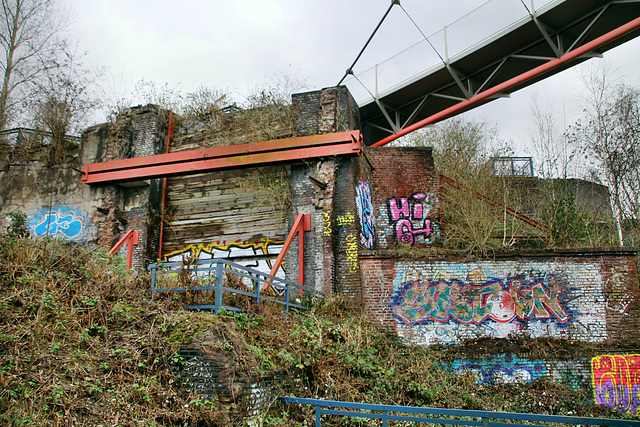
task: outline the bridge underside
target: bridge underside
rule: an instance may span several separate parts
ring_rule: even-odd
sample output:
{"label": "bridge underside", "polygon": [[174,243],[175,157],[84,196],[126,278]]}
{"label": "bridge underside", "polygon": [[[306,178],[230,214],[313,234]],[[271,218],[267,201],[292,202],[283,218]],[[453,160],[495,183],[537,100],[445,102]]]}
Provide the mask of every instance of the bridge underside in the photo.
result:
{"label": "bridge underside", "polygon": [[640,0],[566,0],[549,9],[530,15],[527,20],[516,24],[472,50],[395,88],[360,106],[360,110],[365,144],[371,145],[398,133],[414,124],[461,103],[467,104],[448,116],[458,114],[497,98],[502,97],[591,58],[601,56],[604,52],[640,35],[640,27],[626,32],[588,52],[537,75],[527,78],[489,97],[470,103],[477,95],[520,76],[542,65],[556,60],[633,21],[640,16]]}

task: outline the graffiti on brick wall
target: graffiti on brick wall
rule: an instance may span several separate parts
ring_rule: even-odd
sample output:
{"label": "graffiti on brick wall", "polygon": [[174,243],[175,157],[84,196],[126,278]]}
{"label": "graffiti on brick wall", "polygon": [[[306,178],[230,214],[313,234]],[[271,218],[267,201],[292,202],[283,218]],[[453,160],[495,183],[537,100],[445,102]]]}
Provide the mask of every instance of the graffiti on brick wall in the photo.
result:
{"label": "graffiti on brick wall", "polygon": [[625,316],[629,316],[627,309],[635,300],[634,296],[629,294],[624,280],[625,275],[614,268],[611,275],[607,279],[605,286],[606,295],[605,306],[608,310],[621,314]]}
{"label": "graffiti on brick wall", "polygon": [[370,188],[368,182],[358,182],[356,189],[356,203],[358,214],[360,219],[361,237],[361,241],[364,246],[369,249],[373,248],[375,240],[375,224],[374,213],[371,196]]}
{"label": "graffiti on brick wall", "polygon": [[640,406],[640,355],[636,354],[632,355],[605,355],[592,358],[592,375],[594,395],[596,404],[608,406],[610,408],[624,414],[639,415],[638,409]]}
{"label": "graffiti on brick wall", "polygon": [[387,200],[387,217],[395,239],[397,243],[405,245],[412,245],[417,242],[428,243],[432,243],[438,238],[440,234],[438,226],[427,218],[432,208],[431,200],[432,196],[424,193],[414,193],[411,197],[391,198]]}
{"label": "graffiti on brick wall", "polygon": [[524,321],[530,319],[555,319],[560,322],[567,322],[569,316],[559,301],[560,287],[553,275],[533,281],[527,281],[520,278],[511,278],[507,280],[491,279],[480,286],[455,279],[451,280],[426,281],[420,280],[405,282],[392,306],[393,314],[401,321],[408,325],[430,322],[440,322],[444,323],[452,321],[464,324],[480,324],[489,319],[503,324],[518,319]]}
{"label": "graffiti on brick wall", "polygon": [[417,345],[456,344],[472,339],[485,337],[504,338],[516,335],[577,339],[590,342],[601,342],[609,337],[604,294],[598,286],[602,277],[596,264],[578,262],[566,264],[547,260],[527,262],[514,260],[502,261],[486,261],[460,264],[419,260],[402,260],[394,263],[391,284],[391,297],[384,302],[384,308],[394,321],[397,334],[407,341]]}
{"label": "graffiti on brick wall", "polygon": [[61,237],[69,239],[75,239],[81,236],[85,225],[86,221],[83,215],[73,208],[61,207],[51,209],[43,210],[30,221],[32,234],[36,236],[50,236]]}
{"label": "graffiti on brick wall", "polygon": [[337,217],[336,220],[336,225],[341,226],[342,226],[355,223],[355,217],[349,212],[345,214]]}
{"label": "graffiti on brick wall", "polygon": [[[274,262],[284,245],[284,241],[278,241],[267,240],[255,243],[251,242],[218,242],[205,245],[191,245],[183,249],[172,252],[164,256],[164,262],[181,262],[185,260],[227,259],[243,266],[257,270],[264,273],[269,274],[272,268]],[[285,278],[284,262],[277,271],[276,276],[280,278]],[[249,278],[242,279],[248,287],[251,284]],[[207,272],[197,273],[200,275],[210,274]]]}
{"label": "graffiti on brick wall", "polygon": [[331,223],[331,216],[330,212],[324,211],[323,214],[323,236],[331,236],[332,232]]}
{"label": "graffiti on brick wall", "polygon": [[547,366],[545,362],[539,360],[535,361],[527,360],[511,354],[501,354],[491,357],[485,357],[478,359],[460,359],[456,360],[450,365],[450,369],[457,373],[463,373],[468,372],[475,376],[480,384],[520,383],[531,382],[539,378],[544,377],[547,373]]}
{"label": "graffiti on brick wall", "polygon": [[358,253],[356,237],[352,234],[350,234],[345,238],[346,244],[346,248],[347,264],[348,262],[350,272],[356,272],[358,268]]}

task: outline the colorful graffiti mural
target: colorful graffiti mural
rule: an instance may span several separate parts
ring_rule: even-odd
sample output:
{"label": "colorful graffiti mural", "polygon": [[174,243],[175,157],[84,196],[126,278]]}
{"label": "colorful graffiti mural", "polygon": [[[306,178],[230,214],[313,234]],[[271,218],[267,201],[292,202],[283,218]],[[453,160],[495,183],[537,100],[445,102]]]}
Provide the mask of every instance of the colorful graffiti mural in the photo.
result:
{"label": "colorful graffiti mural", "polygon": [[502,338],[521,335],[533,338],[546,337],[594,342],[605,342],[611,334],[606,319],[612,312],[605,307],[606,296],[601,287],[605,280],[597,264],[574,261],[569,262],[504,260],[455,263],[442,261],[402,260],[393,263],[390,298],[385,302],[385,310],[394,321],[397,334],[406,341],[416,345],[459,344],[470,339],[489,337]]}
{"label": "colorful graffiti mural", "polygon": [[491,357],[485,357],[478,359],[460,359],[456,360],[450,365],[450,369],[457,373],[469,372],[477,377],[478,383],[483,384],[514,383],[518,383],[531,382],[539,378],[544,377],[547,373],[547,366],[545,362],[540,360],[534,361],[527,360],[511,354],[501,354]]}
{"label": "colorful graffiti mural", "polygon": [[[179,262],[196,259],[202,260],[207,259],[228,259],[238,264],[269,274],[271,270],[273,263],[284,246],[284,241],[277,241],[267,240],[260,242],[231,242],[233,243],[219,242],[213,243],[206,245],[191,245],[183,249],[169,253],[164,256],[164,262]],[[276,274],[276,277],[285,278],[284,262],[279,268]],[[249,279],[245,278],[243,280],[250,288],[251,284]],[[206,272],[204,274],[210,274]]]}
{"label": "colorful graffiti mural", "polygon": [[375,221],[370,189],[368,182],[358,182],[356,189],[356,203],[358,214],[360,219],[361,237],[361,241],[364,246],[369,249],[373,248],[375,240]]}
{"label": "colorful graffiti mural", "polygon": [[608,406],[610,408],[624,414],[639,415],[638,409],[640,406],[640,354],[634,354],[632,355],[605,355],[592,358],[592,374],[594,395],[596,404]]}
{"label": "colorful graffiti mural", "polygon": [[52,236],[61,237],[69,239],[75,239],[81,236],[86,222],[84,215],[80,213],[72,208],[64,207],[58,207],[50,209],[43,210],[30,221],[32,234],[36,236]]}
{"label": "colorful graffiti mural", "polygon": [[470,284],[456,279],[452,280],[426,281],[419,280],[407,282],[401,289],[396,301],[392,306],[393,314],[400,320],[408,325],[434,321],[445,323],[451,321],[467,324],[479,324],[489,319],[502,323],[510,322],[515,319],[525,320],[530,319],[554,319],[560,322],[566,322],[570,317],[561,305],[559,300],[560,288],[554,276],[528,283],[521,278],[505,280],[492,279],[481,285]]}
{"label": "colorful graffiti mural", "polygon": [[393,229],[395,239],[399,244],[408,245],[412,245],[419,241],[423,243],[432,243],[438,238],[440,234],[438,226],[430,220],[427,217],[431,210],[431,195],[423,193],[415,193],[411,197],[395,198],[388,199],[387,203],[388,217],[389,223]]}

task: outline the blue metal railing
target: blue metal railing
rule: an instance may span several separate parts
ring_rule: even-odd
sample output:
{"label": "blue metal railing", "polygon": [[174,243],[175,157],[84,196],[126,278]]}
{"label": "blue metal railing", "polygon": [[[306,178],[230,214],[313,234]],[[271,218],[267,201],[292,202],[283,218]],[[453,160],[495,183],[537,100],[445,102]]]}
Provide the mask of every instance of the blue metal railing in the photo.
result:
{"label": "blue metal railing", "polygon": [[[212,290],[215,296],[213,305],[197,305],[184,307],[188,309],[201,310],[213,310],[217,313],[222,308],[232,311],[243,311],[238,308],[223,305],[223,292],[229,292],[254,298],[257,305],[262,301],[269,301],[284,305],[287,312],[289,308],[308,309],[300,301],[306,296],[322,299],[322,294],[309,287],[301,286],[297,284],[224,259],[205,259],[186,264],[181,261],[155,264],[151,264],[148,268],[151,272],[150,295],[152,299],[155,293],[170,292],[201,291]],[[195,286],[185,287],[181,286],[161,288],[156,287],[159,274],[186,274],[199,278],[195,282]],[[243,278],[249,279],[254,290],[250,292],[239,289],[231,288],[224,285],[224,278],[227,273],[233,274]],[[274,289],[276,295],[266,295],[260,291],[265,284]],[[198,283],[201,278],[205,274],[203,283]],[[207,280],[213,284],[206,284]],[[293,296],[294,302],[290,301]]]}
{"label": "blue metal railing", "polygon": [[[387,427],[389,421],[404,421],[422,423],[459,425],[481,427],[550,427],[546,424],[530,424],[533,423],[557,423],[577,425],[587,425],[613,427],[640,427],[640,421],[636,421],[549,415],[467,410],[461,410],[434,408],[383,405],[336,401],[331,401],[290,397],[281,397],[284,402],[315,406],[315,426],[320,427],[322,414],[382,420],[382,427]],[[515,422],[500,422],[491,420],[527,421],[527,424]],[[441,418],[443,417],[459,417],[457,418]],[[468,419],[459,419],[461,416]]]}

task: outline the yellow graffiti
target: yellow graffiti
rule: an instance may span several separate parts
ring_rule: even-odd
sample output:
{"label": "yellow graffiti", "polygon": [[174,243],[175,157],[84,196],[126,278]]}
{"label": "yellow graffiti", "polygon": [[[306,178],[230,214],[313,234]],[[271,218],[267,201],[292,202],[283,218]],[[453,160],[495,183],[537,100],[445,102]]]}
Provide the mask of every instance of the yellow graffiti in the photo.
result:
{"label": "yellow graffiti", "polygon": [[[184,248],[168,253],[163,256],[163,262],[170,262],[179,258],[198,259],[202,256],[209,258],[216,251],[231,251],[236,252],[251,249],[254,255],[272,255],[277,256],[284,241],[265,240],[260,242],[233,242],[226,244],[211,243],[207,244],[190,245]],[[277,252],[269,252],[269,248],[278,245]],[[269,259],[268,264],[270,265]]]}
{"label": "yellow graffiti", "polygon": [[358,253],[356,239],[353,234],[349,234],[346,238],[347,249],[346,250],[347,259],[349,266],[351,272],[356,272],[358,267]]}
{"label": "yellow graffiti", "polygon": [[331,225],[331,220],[330,213],[326,211],[324,212],[323,213],[323,235],[326,236],[331,236],[332,232]]}
{"label": "yellow graffiti", "polygon": [[341,226],[349,224],[353,224],[355,222],[355,218],[352,213],[347,213],[344,215],[340,216],[336,218],[336,221],[337,225]]}

